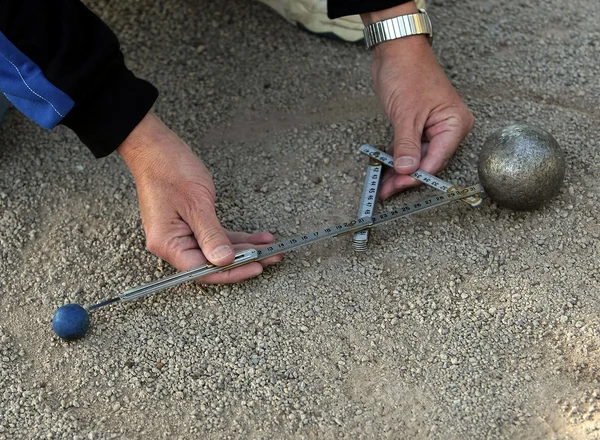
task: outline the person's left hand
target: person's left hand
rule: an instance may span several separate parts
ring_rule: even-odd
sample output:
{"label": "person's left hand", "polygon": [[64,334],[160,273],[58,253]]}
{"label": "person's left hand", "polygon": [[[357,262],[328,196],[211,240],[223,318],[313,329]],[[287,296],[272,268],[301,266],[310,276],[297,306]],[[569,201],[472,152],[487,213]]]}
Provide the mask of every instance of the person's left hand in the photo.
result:
{"label": "person's left hand", "polygon": [[[155,255],[175,266],[181,272],[209,263],[220,266],[228,265],[234,261],[234,254],[245,249],[266,247],[274,242],[274,236],[267,232],[250,234],[242,232],[233,232],[223,229],[217,217],[215,207],[216,192],[208,170],[187,144],[172,131],[153,113],[149,112],[118,149],[132,173],[136,183],[143,227],[146,234],[147,248]],[[258,262],[253,262],[225,271],[204,277],[198,281],[205,284],[234,283],[260,274],[265,266],[280,261],[283,256],[277,255]]]}

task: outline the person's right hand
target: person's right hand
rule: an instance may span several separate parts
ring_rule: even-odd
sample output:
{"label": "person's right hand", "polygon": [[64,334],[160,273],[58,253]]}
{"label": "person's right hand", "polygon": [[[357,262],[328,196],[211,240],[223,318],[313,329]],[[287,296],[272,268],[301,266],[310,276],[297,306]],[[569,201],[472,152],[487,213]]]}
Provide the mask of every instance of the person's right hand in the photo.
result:
{"label": "person's right hand", "polygon": [[[377,93],[394,129],[394,139],[392,147],[395,165],[393,173],[387,173],[380,192],[380,198],[385,199],[398,192],[421,183],[409,175],[420,168],[424,171],[435,175],[445,167],[461,142],[473,128],[474,120],[473,115],[462,100],[439,64],[425,36],[416,35],[384,42],[374,47],[371,73]],[[366,25],[393,17],[416,13],[417,9],[414,2],[408,2],[391,8],[362,15]]]}
{"label": "person's right hand", "polygon": [[[155,115],[150,112],[117,149],[130,169],[136,182],[143,227],[146,233],[147,247],[152,253],[168,262],[181,271],[201,266],[208,262],[220,266],[232,263],[236,252],[251,248],[259,248],[274,243],[274,237],[266,232],[251,234],[227,231],[220,225],[215,212],[215,189],[208,170],[188,146]],[[210,275],[201,279],[201,283],[233,283],[260,274],[264,266],[282,260],[280,255],[259,262],[250,263],[231,270]]]}

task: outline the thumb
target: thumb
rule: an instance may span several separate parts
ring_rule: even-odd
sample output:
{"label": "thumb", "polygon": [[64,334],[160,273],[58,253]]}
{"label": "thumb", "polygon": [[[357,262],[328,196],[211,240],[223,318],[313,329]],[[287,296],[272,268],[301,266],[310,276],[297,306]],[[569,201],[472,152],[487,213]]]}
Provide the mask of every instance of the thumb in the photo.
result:
{"label": "thumb", "polygon": [[235,256],[235,252],[226,232],[218,220],[213,203],[205,202],[207,203],[188,214],[188,218],[183,218],[192,230],[201,250],[210,263],[221,266],[229,264],[233,262]]}
{"label": "thumb", "polygon": [[393,148],[394,164],[395,171],[399,174],[410,174],[418,169],[420,164],[422,144],[421,143],[423,126],[419,126],[415,120],[404,120],[395,123]]}

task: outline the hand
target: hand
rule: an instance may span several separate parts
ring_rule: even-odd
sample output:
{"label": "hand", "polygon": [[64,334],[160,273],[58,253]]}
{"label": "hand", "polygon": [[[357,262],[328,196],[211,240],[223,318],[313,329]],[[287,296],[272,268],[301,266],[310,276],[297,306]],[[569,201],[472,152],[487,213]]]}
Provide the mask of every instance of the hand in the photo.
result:
{"label": "hand", "polygon": [[[434,175],[443,169],[457,149],[460,143],[472,129],[474,122],[473,116],[461,99],[441,68],[425,36],[418,35],[385,42],[375,47],[373,51],[372,76],[378,96],[394,128],[393,154],[395,163],[395,173],[388,175],[381,188],[380,197],[384,199],[408,187],[420,184],[417,180],[407,175],[420,168]],[[366,24],[372,22],[395,16],[417,12],[414,3],[410,2],[381,14],[372,14],[362,17]]]}
{"label": "hand", "polygon": [[[197,267],[209,262],[220,266],[232,263],[236,252],[246,249],[263,247],[274,242],[274,237],[267,232],[251,234],[227,231],[220,225],[215,212],[215,189],[208,170],[187,145],[152,113],[148,114],[117,149],[131,170],[136,182],[143,226],[146,234],[147,246],[150,251],[182,271]],[[280,255],[259,262],[250,263],[232,270],[210,275],[201,279],[201,283],[233,283],[260,274],[264,266],[282,260]]]}

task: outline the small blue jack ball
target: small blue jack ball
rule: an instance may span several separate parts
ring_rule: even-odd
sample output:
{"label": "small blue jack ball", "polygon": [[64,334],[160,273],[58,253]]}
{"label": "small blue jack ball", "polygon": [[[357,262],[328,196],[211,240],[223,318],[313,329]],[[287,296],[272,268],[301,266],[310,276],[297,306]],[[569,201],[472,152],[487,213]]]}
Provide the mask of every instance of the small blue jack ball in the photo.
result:
{"label": "small blue jack ball", "polygon": [[89,327],[90,321],[88,312],[81,306],[77,304],[66,304],[58,309],[53,317],[52,324],[53,329],[58,336],[65,340],[72,340],[82,338],[86,333]]}

